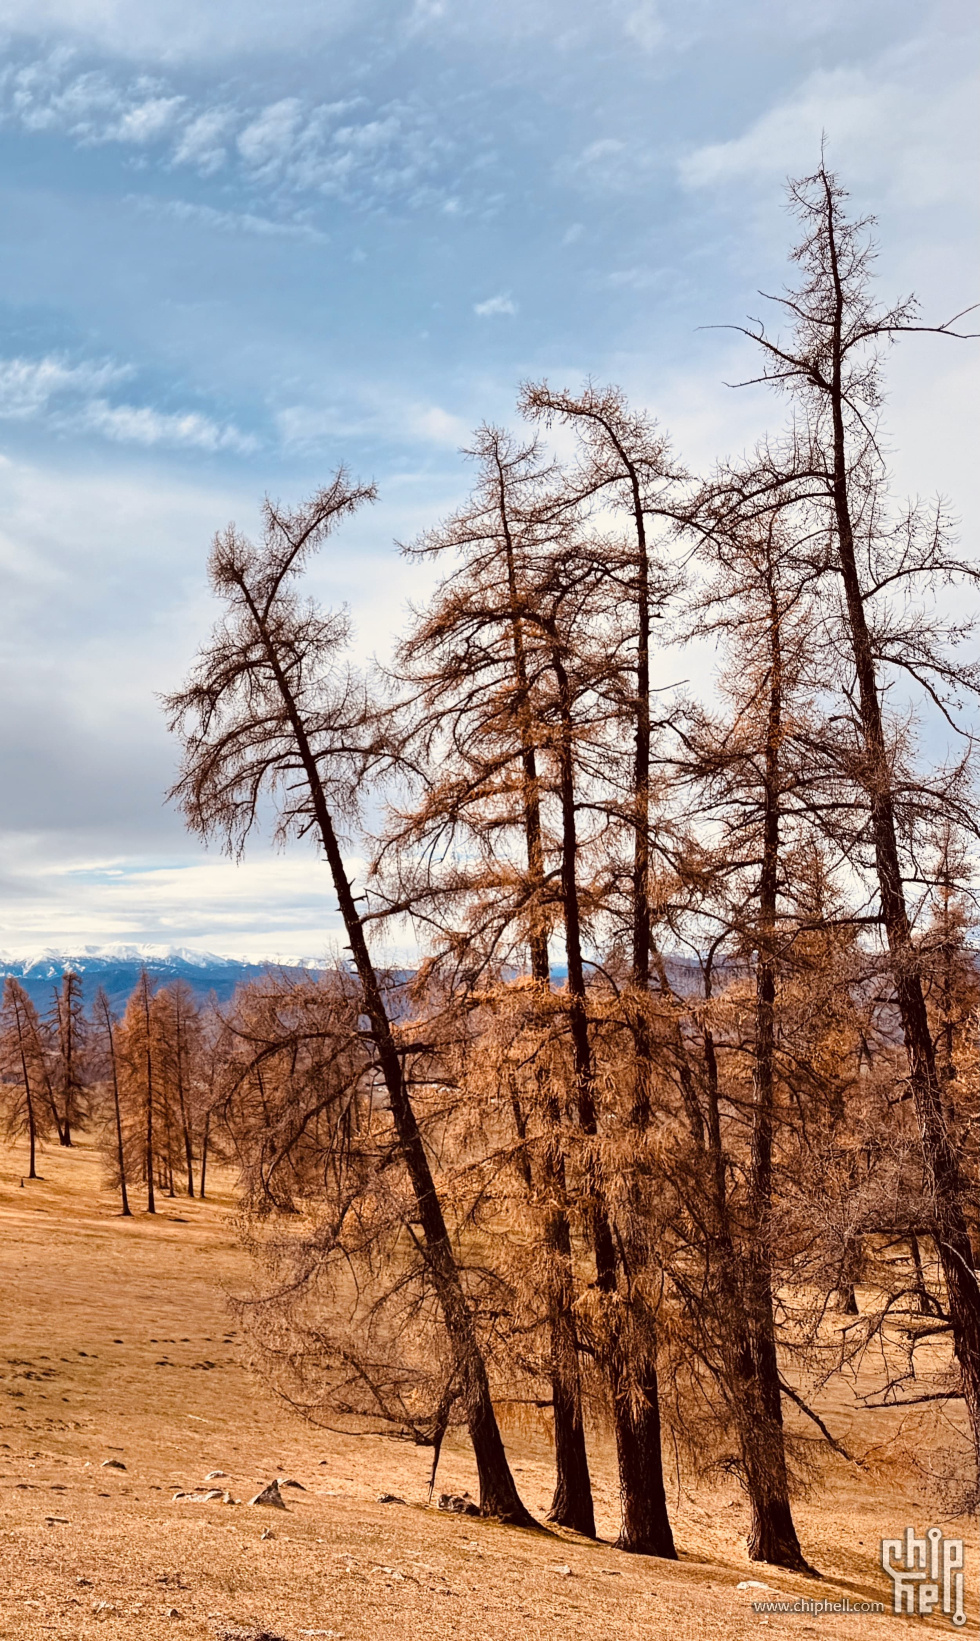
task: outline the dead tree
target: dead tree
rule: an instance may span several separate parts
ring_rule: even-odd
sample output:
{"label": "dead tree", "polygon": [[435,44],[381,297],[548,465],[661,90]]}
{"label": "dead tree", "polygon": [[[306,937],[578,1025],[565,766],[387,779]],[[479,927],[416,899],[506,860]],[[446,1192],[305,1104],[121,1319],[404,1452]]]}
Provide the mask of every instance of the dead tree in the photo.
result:
{"label": "dead tree", "polygon": [[929,593],[944,580],[977,580],[977,569],[950,557],[942,520],[927,521],[916,509],[889,524],[877,421],[882,396],[880,351],[900,334],[919,331],[956,336],[956,318],[940,326],[922,326],[912,300],[887,309],[876,305],[871,286],[873,251],[868,235],[870,219],[850,220],[845,213],[846,194],[825,166],[790,187],[791,207],[803,225],[803,237],[792,254],[801,274],[795,290],[776,300],[789,325],[787,336],[771,335],[761,322],[743,331],[764,354],[763,380],[792,397],[795,429],[781,447],[773,447],[750,481],[734,486],[742,512],[755,513],[793,499],[815,537],[831,542],[824,560],[827,578],[839,591],[841,641],[851,674],[845,684],[859,750],[850,767],[868,808],[872,863],[907,1058],[909,1080],[931,1192],[933,1228],[948,1294],[953,1338],[978,1459],[980,1455],[980,1291],[964,1208],[967,1191],[943,1098],[907,895],[900,822],[901,781],[883,704],[888,674],[895,669],[956,724],[956,695],[980,696],[980,675],[975,665],[955,662],[949,646],[966,638],[971,623],[922,613],[915,621],[897,619],[888,607],[891,594]]}
{"label": "dead tree", "polygon": [[[5,1120],[8,1132],[14,1134],[27,1132],[29,1148],[29,1179],[37,1179],[36,1152],[39,1130],[39,1116],[32,1077],[36,1076],[36,1059],[38,1035],[36,1013],[30,998],[16,979],[9,976],[5,979],[2,1005],[0,1009],[0,1051],[3,1055]],[[19,1089],[19,1096],[10,1096],[11,1087]]]}
{"label": "dead tree", "polygon": [[97,992],[94,1007],[96,1028],[101,1028],[112,1093],[114,1128],[116,1147],[116,1159],[121,1200],[121,1217],[132,1217],[128,1196],[123,1128],[115,1031],[117,1022],[104,989],[100,986]]}
{"label": "dead tree", "polygon": [[[415,558],[457,558],[401,644],[397,661],[399,684],[408,692],[402,710],[406,731],[429,773],[420,804],[393,829],[383,859],[396,847],[414,868],[399,880],[397,902],[427,920],[454,914],[446,945],[458,953],[466,920],[473,931],[464,973],[507,957],[514,937],[525,941],[532,979],[550,990],[549,927],[556,899],[546,862],[535,704],[541,645],[528,643],[526,612],[534,564],[549,538],[554,469],[542,460],[535,443],[520,444],[498,427],[482,426],[467,453],[478,463],[478,480],[468,503],[406,550]],[[573,1312],[574,1284],[561,1111],[556,1096],[538,1089],[548,1133],[535,1155],[548,1211],[544,1235],[550,1250],[549,1300],[556,1483],[549,1519],[594,1537],[595,1518],[585,1441],[579,1361]],[[415,862],[444,860],[447,843],[459,834],[477,848],[468,873],[433,865],[420,877]],[[523,1141],[528,1121],[515,1089],[511,1099],[516,1131]],[[528,1192],[535,1190],[530,1150],[522,1144],[520,1159]],[[514,873],[519,838],[523,844],[524,870]]]}
{"label": "dead tree", "polygon": [[265,502],[263,544],[255,547],[231,527],[215,539],[210,561],[211,584],[229,611],[198,661],[185,690],[167,698],[168,717],[183,746],[183,770],[174,791],[190,827],[203,836],[220,835],[231,849],[241,851],[255,823],[260,798],[270,796],[278,809],[280,835],[314,835],[328,864],[361,993],[376,1058],[414,1195],[422,1242],[452,1350],[480,1478],[481,1512],[524,1526],[534,1525],[517,1492],[496,1421],[482,1348],[416,1116],[403,1063],[344,858],[338,825],[354,816],[382,752],[376,718],[352,674],[337,665],[348,632],[346,618],[301,604],[294,585],[304,563],[339,522],[374,495],[373,489],[353,485],[341,469],[332,483],[294,513]]}

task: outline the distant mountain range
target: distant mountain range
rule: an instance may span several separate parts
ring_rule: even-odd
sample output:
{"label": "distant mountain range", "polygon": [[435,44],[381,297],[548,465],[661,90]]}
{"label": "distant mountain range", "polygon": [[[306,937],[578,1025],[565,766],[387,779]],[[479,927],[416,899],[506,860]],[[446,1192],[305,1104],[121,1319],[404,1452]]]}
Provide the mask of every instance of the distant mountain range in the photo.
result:
{"label": "distant mountain range", "polygon": [[[121,1011],[137,984],[144,967],[155,989],[184,979],[202,1001],[212,995],[221,1003],[229,1000],[238,986],[273,972],[296,978],[329,966],[322,960],[300,958],[291,962],[260,961],[251,962],[185,948],[153,946],[118,945],[114,946],[86,946],[72,953],[48,949],[25,957],[16,957],[0,952],[0,987],[5,976],[16,976],[41,1012],[48,1010],[66,969],[74,972],[81,978],[84,1004],[89,1008],[99,987],[103,987],[116,1011]],[[700,973],[695,959],[674,955],[665,962],[671,985],[682,995],[700,990]],[[563,986],[568,972],[562,964],[552,966],[552,984]],[[406,981],[411,970],[392,970],[391,979]]]}
{"label": "distant mountain range", "polygon": [[84,948],[75,953],[47,950],[25,957],[13,957],[0,952],[0,982],[7,974],[16,977],[40,1009],[48,1008],[66,970],[74,971],[81,978],[85,1005],[90,1005],[101,985],[115,1008],[120,1009],[132,993],[144,967],[155,988],[184,979],[202,1000],[212,994],[221,1002],[229,1000],[238,985],[261,977],[271,970],[297,976],[325,965],[311,960],[282,965],[270,962],[253,963],[185,948],[122,945]]}

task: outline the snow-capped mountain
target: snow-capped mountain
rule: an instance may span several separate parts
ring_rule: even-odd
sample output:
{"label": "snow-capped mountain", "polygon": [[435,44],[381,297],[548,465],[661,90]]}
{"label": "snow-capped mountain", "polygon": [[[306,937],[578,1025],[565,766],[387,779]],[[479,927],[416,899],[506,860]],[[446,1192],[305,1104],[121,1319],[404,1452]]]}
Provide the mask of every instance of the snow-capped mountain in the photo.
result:
{"label": "snow-capped mountain", "polygon": [[156,987],[184,979],[201,998],[214,993],[220,1002],[228,999],[239,984],[260,977],[272,968],[294,973],[324,967],[322,960],[292,959],[285,962],[254,962],[185,948],[156,945],[83,946],[74,953],[49,949],[17,956],[0,952],[0,980],[8,974],[17,978],[39,1008],[48,1008],[66,970],[71,970],[81,977],[85,1005],[90,1004],[101,985],[116,1008],[125,1003],[138,981],[144,967]]}

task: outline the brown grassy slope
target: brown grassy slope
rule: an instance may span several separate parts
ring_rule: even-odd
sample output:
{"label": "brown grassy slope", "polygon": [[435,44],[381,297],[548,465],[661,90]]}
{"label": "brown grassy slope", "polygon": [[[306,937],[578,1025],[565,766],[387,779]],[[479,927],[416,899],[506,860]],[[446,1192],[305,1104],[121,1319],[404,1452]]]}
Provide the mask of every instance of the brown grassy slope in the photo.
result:
{"label": "brown grassy slope", "polygon": [[[889,1594],[876,1564],[880,1535],[927,1524],[911,1493],[891,1482],[877,1485],[839,1465],[799,1516],[805,1551],[825,1575],[819,1584],[750,1564],[744,1552],[745,1508],[733,1487],[681,1498],[674,1509],[680,1564],[630,1557],[565,1535],[526,1533],[423,1508],[431,1453],[395,1441],[313,1430],[283,1408],[246,1366],[223,1296],[247,1281],[226,1180],[207,1204],[162,1198],[157,1218],[120,1219],[91,1146],[47,1149],[40,1164],[44,1180],[20,1187],[21,1149],[0,1151],[0,1637],[209,1637],[252,1625],[294,1641],[310,1633],[352,1641],[529,1641],[736,1638],[756,1631],[853,1638],[910,1622],[893,1618],[754,1614],[749,1603],[766,1592],[736,1587],[747,1578],[794,1596],[881,1600]],[[246,1500],[274,1475],[298,1478],[307,1491],[287,1490],[287,1512],[171,1500],[220,1468],[235,1499]],[[543,1516],[553,1482],[546,1436],[510,1433],[508,1444],[526,1502]],[[443,1453],[440,1488],[476,1491],[470,1456],[461,1437]],[[614,1471],[600,1443],[595,1462],[600,1532],[615,1534]],[[381,1490],[400,1494],[407,1506],[379,1504]],[[970,1561],[970,1611],[976,1611],[975,1555]]]}

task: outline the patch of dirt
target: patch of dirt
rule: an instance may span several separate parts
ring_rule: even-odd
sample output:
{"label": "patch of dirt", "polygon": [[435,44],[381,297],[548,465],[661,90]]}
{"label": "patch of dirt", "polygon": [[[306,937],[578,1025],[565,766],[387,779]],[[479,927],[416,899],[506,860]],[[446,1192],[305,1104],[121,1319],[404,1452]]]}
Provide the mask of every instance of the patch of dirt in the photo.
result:
{"label": "patch of dirt", "polygon": [[[121,1220],[91,1145],[70,1150],[46,1149],[39,1181],[20,1189],[20,1153],[0,1152],[0,1637],[27,1641],[247,1637],[249,1641],[451,1641],[690,1641],[781,1632],[822,1641],[950,1627],[945,1619],[753,1613],[751,1602],[778,1594],[856,1603],[890,1598],[878,1562],[879,1539],[926,1522],[911,1483],[876,1483],[834,1461],[818,1494],[797,1511],[805,1553],[824,1575],[818,1584],[749,1562],[743,1545],[748,1513],[732,1487],[672,1499],[679,1564],[616,1552],[616,1479],[608,1442],[592,1441],[600,1544],[565,1533],[525,1533],[426,1505],[431,1452],[389,1440],[316,1431],[288,1412],[248,1369],[224,1297],[246,1282],[247,1264],[235,1240],[230,1180],[218,1178],[211,1201],[166,1203],[158,1215]],[[544,1520],[554,1478],[544,1424],[507,1430],[508,1446],[526,1504]],[[439,1492],[463,1498],[478,1491],[468,1446],[462,1438],[447,1442],[440,1465]],[[285,1512],[226,1502],[251,1498],[279,1477]],[[977,1631],[976,1553],[971,1538],[968,1631]]]}

